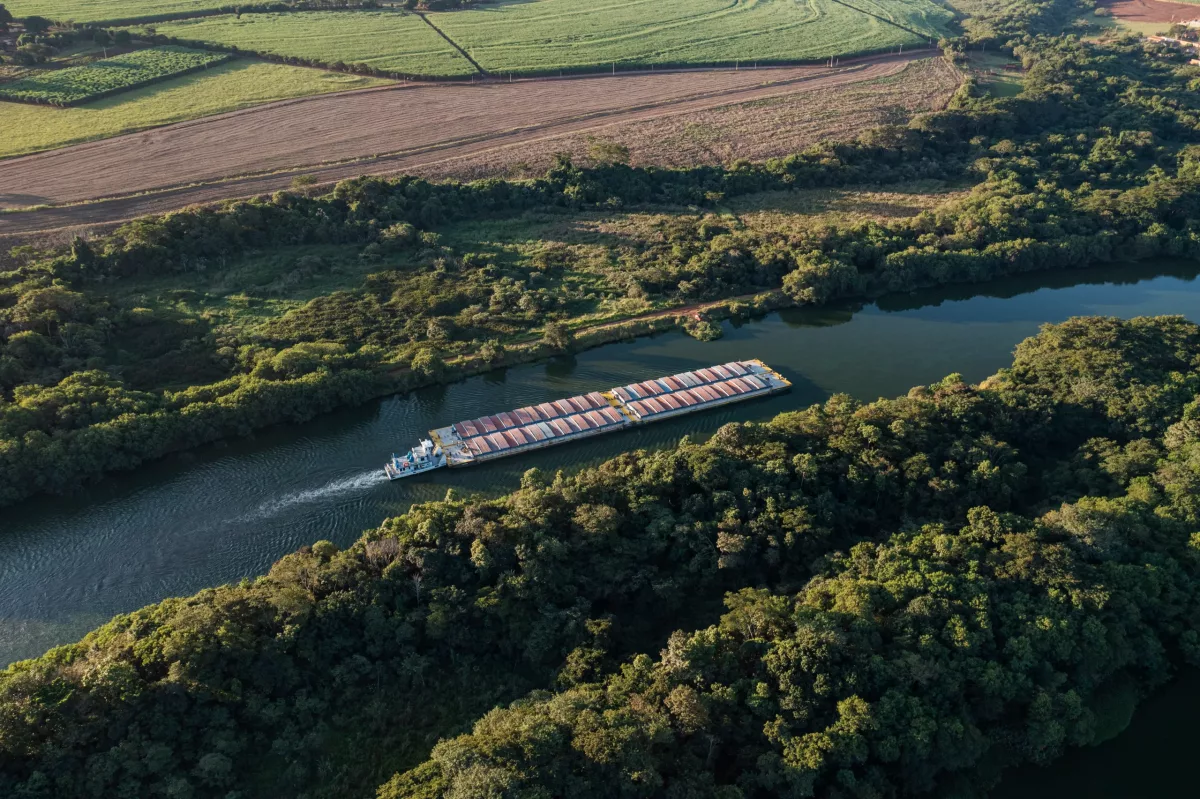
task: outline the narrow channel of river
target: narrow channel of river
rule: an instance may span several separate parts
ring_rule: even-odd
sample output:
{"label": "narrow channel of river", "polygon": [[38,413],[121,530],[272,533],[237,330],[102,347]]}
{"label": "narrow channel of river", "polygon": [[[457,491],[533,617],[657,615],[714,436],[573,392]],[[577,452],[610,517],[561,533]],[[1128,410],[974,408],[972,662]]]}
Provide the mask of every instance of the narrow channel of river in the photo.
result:
{"label": "narrow channel of river", "polygon": [[[728,421],[765,418],[845,392],[864,400],[897,395],[956,371],[975,381],[1008,364],[1013,347],[1043,324],[1082,314],[1130,316],[1174,313],[1200,320],[1200,264],[1144,263],[1065,273],[1032,275],[986,285],[942,288],[889,298],[872,305],[792,310],[726,329],[724,339],[706,344],[675,333],[616,344],[546,363],[512,368],[450,385],[375,402],[302,425],[275,428],[250,439],[179,456],[106,480],[73,497],[35,500],[0,513],[0,664],[42,653],[48,647],[74,639],[114,615],[171,596],[265,572],[275,559],[303,544],[326,538],[347,545],[362,531],[422,500],[441,498],[449,486],[468,493],[511,490],[527,468],[572,469],[632,448],[664,446],[686,434],[706,435]],[[405,449],[430,428],[483,414],[730,360],[760,357],[795,382],[791,393],[462,470],[444,470],[391,484],[382,477],[381,464],[393,450]]]}

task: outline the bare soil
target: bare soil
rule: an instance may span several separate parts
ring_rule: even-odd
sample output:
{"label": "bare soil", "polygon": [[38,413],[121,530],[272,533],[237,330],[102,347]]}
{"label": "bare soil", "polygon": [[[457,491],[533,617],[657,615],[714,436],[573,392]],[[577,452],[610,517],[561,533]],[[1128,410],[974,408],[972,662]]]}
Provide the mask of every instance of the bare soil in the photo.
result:
{"label": "bare soil", "polygon": [[767,98],[725,104],[697,111],[665,109],[665,113],[639,121],[608,122],[582,132],[541,138],[476,154],[413,167],[411,173],[435,179],[473,180],[489,177],[523,178],[543,174],[558,153],[568,153],[575,163],[591,163],[590,152],[599,141],[628,147],[631,165],[679,167],[726,164],[738,159],[759,161],[798,152],[821,140],[850,140],[861,132],[883,124],[907,122],[916,113],[943,108],[960,83],[961,75],[940,58],[908,64],[902,71],[882,78],[823,88],[819,86]]}
{"label": "bare soil", "polygon": [[1100,4],[1109,9],[1114,17],[1133,22],[1182,22],[1200,18],[1200,6],[1180,3],[1162,2],[1158,0],[1117,0]]}
{"label": "bare soil", "polygon": [[796,94],[829,90],[897,74],[911,61],[930,57],[927,52],[884,57],[834,69],[807,66],[757,70],[660,73],[474,85],[400,86],[294,100],[0,162],[0,209],[44,205],[61,206],[0,215],[0,235],[109,222],[225,199],[261,194],[287,188],[297,174],[310,174],[323,183],[360,175],[402,172],[571,133]]}

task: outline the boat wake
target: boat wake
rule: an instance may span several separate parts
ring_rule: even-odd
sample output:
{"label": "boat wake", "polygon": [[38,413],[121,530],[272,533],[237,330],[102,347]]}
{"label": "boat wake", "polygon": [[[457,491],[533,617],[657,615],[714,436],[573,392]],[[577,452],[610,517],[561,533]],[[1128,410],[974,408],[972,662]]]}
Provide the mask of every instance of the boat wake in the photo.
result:
{"label": "boat wake", "polygon": [[301,491],[268,501],[248,516],[260,518],[275,515],[284,510],[293,506],[326,500],[338,496],[358,493],[387,482],[387,478],[380,470],[373,470],[331,482],[318,488]]}

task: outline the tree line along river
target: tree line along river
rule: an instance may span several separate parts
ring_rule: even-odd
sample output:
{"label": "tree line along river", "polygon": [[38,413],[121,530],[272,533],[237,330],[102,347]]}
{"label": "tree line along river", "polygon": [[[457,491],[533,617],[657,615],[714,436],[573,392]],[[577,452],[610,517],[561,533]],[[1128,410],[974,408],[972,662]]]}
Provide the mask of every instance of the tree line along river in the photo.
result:
{"label": "tree line along river", "polygon": [[[1028,275],[980,286],[941,287],[882,299],[875,303],[788,310],[742,325],[726,324],[724,338],[706,344],[674,332],[507,370],[375,402],[300,425],[274,428],[251,438],[190,452],[102,482],[70,498],[41,498],[0,514],[0,664],[39,654],[54,645],[75,639],[112,616],[173,595],[264,573],[274,560],[299,546],[324,538],[345,546],[366,529],[418,502],[443,497],[446,491],[498,493],[515,487],[525,469],[571,469],[598,462],[628,449],[668,445],[685,435],[706,436],[729,421],[762,419],[845,392],[865,401],[898,394],[956,371],[975,382],[1009,363],[1013,347],[1044,323],[1090,314],[1122,316],[1181,314],[1200,322],[1200,263],[1144,262],[1077,271]],[[430,428],[498,411],[735,359],[761,358],[793,382],[792,392],[464,469],[443,470],[393,483],[383,477],[382,464],[392,451],[405,450]],[[1200,704],[1200,676],[1188,674],[1138,715],[1131,734],[1068,757],[1051,768],[1015,771],[994,795],[1003,799],[1058,796],[1121,797],[1175,792],[1181,753],[1171,745]],[[1121,781],[1136,773],[1142,779],[1155,761],[1162,764],[1155,788]]]}

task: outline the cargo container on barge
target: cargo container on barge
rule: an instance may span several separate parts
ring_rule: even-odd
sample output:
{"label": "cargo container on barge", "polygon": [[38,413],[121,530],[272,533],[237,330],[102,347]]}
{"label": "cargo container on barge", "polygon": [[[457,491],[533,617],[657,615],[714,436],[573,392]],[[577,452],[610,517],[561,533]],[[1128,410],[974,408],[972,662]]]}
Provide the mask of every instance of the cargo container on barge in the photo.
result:
{"label": "cargo container on barge", "polygon": [[[433,444],[433,453],[428,452],[428,440],[408,455],[393,459],[385,467],[385,474],[394,480],[444,466],[465,466],[615,431],[632,425],[643,424],[788,390],[791,382],[758,359],[728,363],[531,406],[461,422],[428,432]],[[420,462],[421,468],[409,467]]]}

